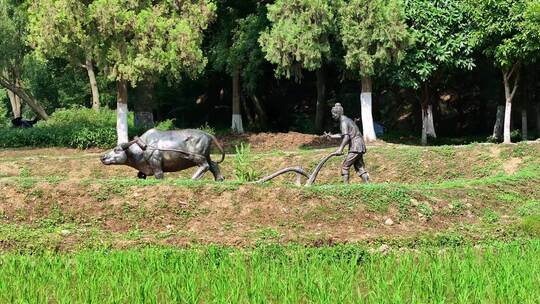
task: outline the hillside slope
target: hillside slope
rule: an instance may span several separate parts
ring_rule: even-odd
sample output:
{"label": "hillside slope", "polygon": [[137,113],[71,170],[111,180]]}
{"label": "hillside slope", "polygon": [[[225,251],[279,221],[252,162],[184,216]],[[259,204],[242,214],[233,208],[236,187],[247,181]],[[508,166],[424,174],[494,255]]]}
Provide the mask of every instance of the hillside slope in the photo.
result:
{"label": "hillside slope", "polygon": [[[532,143],[507,146],[487,145],[420,147],[386,144],[370,147],[366,160],[373,183],[368,185],[359,184],[341,185],[338,171],[340,159],[334,159],[322,170],[316,186],[308,188],[294,186],[292,176],[281,177],[272,183],[259,185],[234,181],[234,155],[228,155],[222,167],[226,183],[213,183],[208,173],[205,180],[194,182],[187,179],[194,171],[166,174],[165,181],[135,179],[135,170],[125,167],[109,167],[99,164],[99,150],[86,151],[62,149],[0,150],[0,247],[5,249],[32,250],[50,249],[65,250],[100,246],[120,248],[148,244],[179,245],[213,243],[242,246],[265,242],[291,242],[316,245],[350,242],[397,242],[402,244],[459,242],[536,237],[539,231],[540,201],[540,145]],[[285,151],[262,151],[254,153],[254,163],[260,174],[267,174],[285,166],[298,165],[311,168],[332,149]]]}

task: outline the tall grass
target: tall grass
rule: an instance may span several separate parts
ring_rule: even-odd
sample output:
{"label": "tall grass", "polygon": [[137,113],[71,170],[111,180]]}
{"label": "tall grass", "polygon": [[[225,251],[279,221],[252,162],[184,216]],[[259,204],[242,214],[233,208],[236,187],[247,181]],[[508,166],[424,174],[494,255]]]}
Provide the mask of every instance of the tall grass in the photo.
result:
{"label": "tall grass", "polygon": [[260,174],[256,168],[254,163],[255,159],[254,155],[251,151],[251,144],[244,145],[242,142],[239,146],[235,146],[236,153],[234,157],[234,174],[239,181],[244,182],[249,182],[257,180],[260,176]]}
{"label": "tall grass", "polygon": [[540,297],[540,241],[531,241],[525,244],[516,243],[500,245],[487,249],[469,247],[448,249],[444,251],[426,249],[419,252],[392,253],[386,256],[368,253],[361,248],[350,245],[321,248],[269,245],[252,250],[245,250],[210,246],[197,249],[154,249],[102,252],[82,252],[64,255],[47,254],[38,256],[10,254],[0,255],[0,302],[5,303],[536,303]]}

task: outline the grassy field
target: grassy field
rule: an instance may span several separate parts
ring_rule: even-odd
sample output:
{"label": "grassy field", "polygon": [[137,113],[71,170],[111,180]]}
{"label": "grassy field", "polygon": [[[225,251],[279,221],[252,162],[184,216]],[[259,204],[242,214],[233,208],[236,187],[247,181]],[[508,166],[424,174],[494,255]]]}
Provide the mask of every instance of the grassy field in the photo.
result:
{"label": "grassy field", "polygon": [[136,302],[229,303],[538,303],[540,272],[540,145],[536,143],[509,145],[474,144],[463,146],[420,147],[379,143],[369,149],[365,159],[374,183],[342,185],[338,173],[340,159],[332,159],[321,173],[316,185],[309,188],[295,186],[291,176],[282,177],[269,184],[259,185],[237,179],[239,171],[248,172],[248,178],[255,178],[286,166],[297,165],[311,168],[332,149],[292,149],[288,151],[257,147],[239,163],[234,155],[228,155],[222,167],[227,182],[215,184],[208,175],[203,181],[188,181],[192,171],[167,174],[164,181],[135,179],[135,170],[125,167],[107,167],[99,164],[99,150],[42,149],[0,150],[0,303],[132,303]]}
{"label": "grassy field", "polygon": [[158,249],[88,252],[56,255],[48,254],[38,256],[10,254],[0,255],[0,302],[5,303],[261,303],[537,303],[540,298],[540,241],[530,241],[523,243],[500,244],[487,247],[470,247],[405,251],[386,255],[369,253],[359,247],[349,245],[315,248],[292,246],[263,246],[252,250],[217,247],[212,246],[196,249]]}

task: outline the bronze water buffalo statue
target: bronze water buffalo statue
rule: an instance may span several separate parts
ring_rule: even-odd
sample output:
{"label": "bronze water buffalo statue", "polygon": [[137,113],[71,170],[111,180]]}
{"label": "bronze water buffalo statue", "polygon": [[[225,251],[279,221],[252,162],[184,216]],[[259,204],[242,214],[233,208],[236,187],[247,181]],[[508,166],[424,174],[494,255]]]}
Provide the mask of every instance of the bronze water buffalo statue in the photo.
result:
{"label": "bronze water buffalo statue", "polygon": [[[127,143],[121,144],[101,156],[102,163],[106,165],[127,165],[138,170],[138,177],[143,179],[153,175],[158,179],[163,178],[165,172],[174,172],[197,166],[199,167],[191,179],[200,179],[206,171],[210,170],[216,181],[223,181],[223,177],[220,172],[218,164],[224,160],[225,155],[222,147],[215,137],[201,130],[191,129],[167,131],[162,131],[155,129],[150,129],[142,135]],[[212,161],[210,157],[210,151],[213,142],[221,152],[221,160],[217,162]]]}

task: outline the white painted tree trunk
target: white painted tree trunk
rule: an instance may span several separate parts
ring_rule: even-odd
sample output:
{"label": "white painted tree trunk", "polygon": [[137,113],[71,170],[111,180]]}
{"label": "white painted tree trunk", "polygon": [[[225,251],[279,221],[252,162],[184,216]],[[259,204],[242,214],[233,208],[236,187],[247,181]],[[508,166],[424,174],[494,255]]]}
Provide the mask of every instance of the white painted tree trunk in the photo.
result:
{"label": "white painted tree trunk", "polygon": [[496,121],[495,123],[492,137],[498,141],[502,139],[503,131],[503,126],[504,116],[505,106],[501,105],[497,106]]}
{"label": "white painted tree trunk", "polygon": [[528,140],[528,127],[527,114],[527,110],[526,108],[522,108],[521,111],[522,129],[522,140],[524,141]]}
{"label": "white painted tree trunk", "polygon": [[[504,130],[504,138],[503,143],[507,144],[511,143],[511,115],[512,101],[514,97],[517,90],[520,76],[520,68],[519,64],[514,64],[510,70],[506,69],[502,69],[504,87],[505,91],[505,107]],[[512,83],[512,76],[513,78],[513,86]]]}
{"label": "white painted tree trunk", "polygon": [[423,105],[422,108],[422,137],[421,141],[422,145],[427,145],[428,136],[434,138],[438,137],[436,135],[434,124],[432,105],[430,104],[428,105]]}
{"label": "white painted tree trunk", "polygon": [[116,125],[117,133],[117,144],[125,143],[129,141],[128,136],[128,115],[127,92],[127,81],[123,80],[119,80],[117,83],[117,127]]}
{"label": "white painted tree trunk", "polygon": [[505,109],[504,128],[504,138],[503,143],[507,144],[511,143],[511,112],[512,104],[511,100],[506,99]]}
{"label": "white painted tree trunk", "polygon": [[232,123],[231,127],[232,131],[240,134],[244,132],[241,113],[240,96],[240,73],[238,69],[233,72],[233,84],[232,113]]}
{"label": "white painted tree trunk", "polygon": [[372,112],[372,81],[370,77],[363,77],[362,80],[361,105],[361,114],[364,140],[367,142],[375,141],[377,139],[374,128]]}
{"label": "white painted tree trunk", "polygon": [[85,67],[89,78],[92,96],[92,107],[95,111],[99,111],[100,107],[100,100],[99,91],[92,61],[91,56],[86,59]]}
{"label": "white painted tree trunk", "polygon": [[421,145],[427,145],[428,137],[435,138],[437,137],[435,132],[434,121],[433,108],[431,102],[431,97],[429,83],[424,83],[422,100],[421,104],[422,118],[422,124]]}

